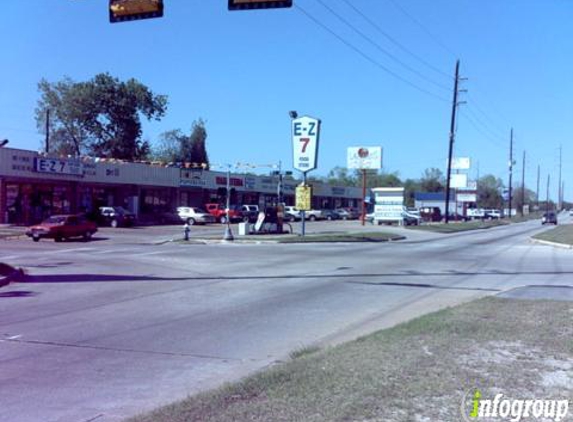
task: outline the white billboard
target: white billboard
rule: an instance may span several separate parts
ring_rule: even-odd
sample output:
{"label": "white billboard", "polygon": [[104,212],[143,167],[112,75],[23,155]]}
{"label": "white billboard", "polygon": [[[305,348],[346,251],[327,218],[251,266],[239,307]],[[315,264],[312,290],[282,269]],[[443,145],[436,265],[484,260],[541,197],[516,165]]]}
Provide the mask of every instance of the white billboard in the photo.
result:
{"label": "white billboard", "polygon": [[381,169],[382,165],[382,147],[367,147],[363,146],[361,147],[349,147],[347,150],[347,168],[352,169]]}
{"label": "white billboard", "polygon": [[293,156],[293,167],[298,170],[304,173],[317,168],[318,147],[320,128],[320,120],[307,116],[303,116],[292,120],[292,134]]}
{"label": "white billboard", "polygon": [[469,170],[470,168],[470,158],[468,157],[454,157],[456,158],[452,158],[451,165],[451,169],[456,170]]}
{"label": "white billboard", "polygon": [[468,178],[466,174],[452,174],[450,177],[450,187],[453,188],[467,188],[467,184]]}
{"label": "white billboard", "polygon": [[477,193],[475,192],[471,192],[467,191],[465,192],[458,192],[456,196],[456,200],[457,202],[461,202],[472,203],[477,202]]}
{"label": "white billboard", "polygon": [[404,203],[404,187],[389,187],[387,188],[373,188],[372,191],[375,195],[374,218],[376,222],[393,221],[400,221],[403,219]]}

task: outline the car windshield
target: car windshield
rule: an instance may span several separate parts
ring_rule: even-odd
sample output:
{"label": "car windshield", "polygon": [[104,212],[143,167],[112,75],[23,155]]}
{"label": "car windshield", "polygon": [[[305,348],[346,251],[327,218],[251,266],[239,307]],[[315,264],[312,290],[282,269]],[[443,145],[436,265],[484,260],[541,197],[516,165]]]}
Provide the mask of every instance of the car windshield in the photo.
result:
{"label": "car windshield", "polygon": [[52,216],[43,221],[43,223],[48,224],[62,224],[66,222],[66,217],[62,216]]}

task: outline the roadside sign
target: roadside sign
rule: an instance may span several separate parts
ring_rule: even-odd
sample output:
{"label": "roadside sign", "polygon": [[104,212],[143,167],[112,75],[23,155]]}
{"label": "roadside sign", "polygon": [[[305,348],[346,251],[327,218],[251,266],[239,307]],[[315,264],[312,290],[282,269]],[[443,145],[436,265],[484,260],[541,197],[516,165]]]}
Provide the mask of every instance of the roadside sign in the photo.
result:
{"label": "roadside sign", "polygon": [[382,147],[366,147],[348,147],[347,152],[347,167],[350,169],[380,169],[382,166]]}
{"label": "roadside sign", "polygon": [[450,187],[455,189],[458,188],[467,188],[467,175],[465,174],[452,174],[450,178]]}
{"label": "roadside sign", "polygon": [[307,116],[303,116],[292,120],[292,134],[293,156],[293,167],[301,172],[305,173],[317,167],[318,150],[320,127],[320,120]]}
{"label": "roadside sign", "polygon": [[470,158],[468,157],[455,157],[457,158],[452,158],[451,165],[451,169],[454,170],[466,170],[470,169]]}
{"label": "roadside sign", "polygon": [[311,205],[312,191],[312,187],[308,185],[300,185],[296,187],[295,206],[298,210],[303,211],[307,211],[312,209]]}

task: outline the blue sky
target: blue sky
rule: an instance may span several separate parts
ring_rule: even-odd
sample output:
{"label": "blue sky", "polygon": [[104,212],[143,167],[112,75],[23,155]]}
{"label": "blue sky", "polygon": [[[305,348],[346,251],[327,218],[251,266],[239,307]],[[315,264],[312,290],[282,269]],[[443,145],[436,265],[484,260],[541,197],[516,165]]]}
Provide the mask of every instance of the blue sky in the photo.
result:
{"label": "blue sky", "polygon": [[[43,137],[35,129],[34,110],[38,98],[37,83],[42,77],[54,82],[66,75],[79,82],[103,71],[123,79],[135,77],[157,93],[169,95],[169,108],[164,120],[144,124],[144,137],[153,143],[161,132],[178,128],[188,131],[193,120],[201,117],[207,121],[209,155],[212,163],[245,162],[263,164],[281,161],[286,168],[292,166],[289,109],[323,119],[317,174],[325,175],[333,166],[345,166],[347,146],[380,145],[384,150],[384,166],[387,171],[398,171],[402,177],[419,177],[425,168],[438,167],[445,170],[455,59],[461,59],[462,88],[469,90],[461,95],[455,154],[473,158],[472,175],[490,173],[507,180],[509,130],[515,130],[515,155],[514,180],[520,181],[522,152],[527,151],[526,184],[535,190],[538,164],[541,168],[543,198],[547,174],[551,173],[552,197],[556,199],[560,145],[563,145],[563,178],[567,192],[573,185],[573,171],[570,167],[573,100],[572,74],[573,2],[566,0],[298,0],[292,9],[228,12],[226,0],[165,0],[165,15],[162,19],[112,24],[108,23],[107,0],[28,0],[3,2],[1,33],[0,100],[0,138],[8,138],[12,147],[37,150]],[[344,18],[351,28],[331,13],[321,2]],[[393,44],[380,30],[400,44]],[[376,25],[371,25],[356,9]]]}

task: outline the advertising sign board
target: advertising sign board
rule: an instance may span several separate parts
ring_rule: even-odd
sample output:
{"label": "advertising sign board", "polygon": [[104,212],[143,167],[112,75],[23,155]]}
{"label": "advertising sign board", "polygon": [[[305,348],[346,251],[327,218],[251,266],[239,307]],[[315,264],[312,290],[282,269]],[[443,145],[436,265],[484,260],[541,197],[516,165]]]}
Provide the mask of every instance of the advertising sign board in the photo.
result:
{"label": "advertising sign board", "polygon": [[347,150],[347,168],[352,169],[380,169],[382,166],[382,147],[349,147]]}
{"label": "advertising sign board", "polygon": [[34,163],[35,172],[44,173],[83,176],[83,166],[81,160],[69,159],[59,159],[36,157]]}
{"label": "advertising sign board", "polygon": [[377,222],[390,221],[402,221],[404,208],[404,187],[389,187],[387,188],[376,188],[372,189],[375,197],[374,216],[374,220]]}
{"label": "advertising sign board", "polygon": [[452,158],[451,167],[452,170],[469,170],[471,162],[469,157],[454,157],[456,158]]}
{"label": "advertising sign board", "polygon": [[320,128],[320,120],[307,116],[303,116],[292,120],[292,134],[293,156],[293,167],[298,170],[304,173],[317,168],[318,149]]}
{"label": "advertising sign board", "polygon": [[467,175],[465,174],[452,174],[450,177],[450,187],[455,189],[462,188],[466,188],[467,186]]}
{"label": "advertising sign board", "polygon": [[312,209],[311,205],[312,191],[312,187],[307,185],[300,185],[296,187],[295,202],[295,206],[298,210],[303,211],[307,211]]}

